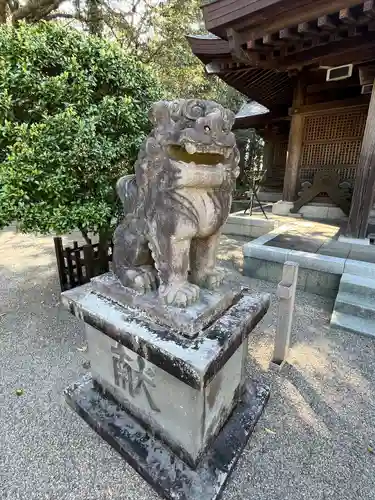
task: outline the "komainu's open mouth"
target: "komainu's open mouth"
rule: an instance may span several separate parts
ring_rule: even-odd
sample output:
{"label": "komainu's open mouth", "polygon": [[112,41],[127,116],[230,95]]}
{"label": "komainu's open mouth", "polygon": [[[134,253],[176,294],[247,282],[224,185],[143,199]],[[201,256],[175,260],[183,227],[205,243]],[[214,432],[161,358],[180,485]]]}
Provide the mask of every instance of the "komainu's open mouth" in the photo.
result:
{"label": "komainu's open mouth", "polygon": [[[171,158],[176,161],[182,161],[186,163],[194,162],[201,165],[216,165],[224,162],[227,156],[229,156],[226,148],[213,147],[211,148],[205,147],[204,150],[196,147],[191,143],[186,143],[182,146],[176,146],[178,145],[169,146],[169,153]],[[228,148],[229,153],[230,155],[230,151]]]}

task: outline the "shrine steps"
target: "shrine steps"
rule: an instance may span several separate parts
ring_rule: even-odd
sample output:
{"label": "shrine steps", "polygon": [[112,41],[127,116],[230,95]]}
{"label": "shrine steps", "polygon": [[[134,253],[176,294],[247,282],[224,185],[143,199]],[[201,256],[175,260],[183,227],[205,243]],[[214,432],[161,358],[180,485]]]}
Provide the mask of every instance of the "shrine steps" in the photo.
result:
{"label": "shrine steps", "polygon": [[375,337],[375,279],[344,273],[341,278],[339,289],[331,319],[331,328],[339,328],[348,331]]}

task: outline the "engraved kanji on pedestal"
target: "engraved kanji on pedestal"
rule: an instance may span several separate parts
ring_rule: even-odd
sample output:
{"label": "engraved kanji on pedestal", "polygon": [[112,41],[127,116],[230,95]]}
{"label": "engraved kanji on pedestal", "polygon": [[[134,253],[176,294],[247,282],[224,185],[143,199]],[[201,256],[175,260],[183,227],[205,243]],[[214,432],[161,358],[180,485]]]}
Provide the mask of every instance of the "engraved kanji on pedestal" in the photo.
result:
{"label": "engraved kanji on pedestal", "polygon": [[[127,392],[132,399],[143,391],[151,409],[156,412],[160,412],[160,410],[154,402],[150,390],[156,386],[153,380],[155,376],[155,371],[151,368],[146,368],[146,364],[144,359],[141,356],[137,355],[135,360],[128,355],[122,345],[118,344],[115,347],[111,346],[111,352],[113,355],[113,364],[115,384]],[[136,361],[137,365],[137,369],[133,366]]]}

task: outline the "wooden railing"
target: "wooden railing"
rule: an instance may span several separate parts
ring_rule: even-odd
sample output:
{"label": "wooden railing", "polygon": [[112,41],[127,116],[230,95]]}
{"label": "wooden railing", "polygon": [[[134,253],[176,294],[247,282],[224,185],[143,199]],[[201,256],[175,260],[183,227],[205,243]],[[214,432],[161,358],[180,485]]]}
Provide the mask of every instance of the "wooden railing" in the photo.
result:
{"label": "wooden railing", "polygon": [[63,247],[62,241],[62,237],[55,237],[54,242],[60,285],[62,291],[68,290],[89,282],[91,278],[109,271],[109,264],[112,260],[112,256],[113,246],[112,242],[103,243],[87,244],[80,246],[75,240],[72,246]]}

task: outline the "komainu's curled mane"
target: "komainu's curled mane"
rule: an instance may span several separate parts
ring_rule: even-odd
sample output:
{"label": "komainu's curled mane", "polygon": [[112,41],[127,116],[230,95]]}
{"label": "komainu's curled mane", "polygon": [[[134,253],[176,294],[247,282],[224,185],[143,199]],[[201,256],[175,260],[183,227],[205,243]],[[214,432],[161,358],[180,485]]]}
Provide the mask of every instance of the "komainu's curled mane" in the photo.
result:
{"label": "komainu's curled mane", "polygon": [[149,115],[154,128],[140,150],[135,169],[135,175],[125,176],[118,181],[117,190],[124,207],[124,218],[115,231],[113,263],[114,271],[124,286],[146,292],[151,288],[155,288],[166,304],[184,307],[198,300],[200,287],[214,288],[222,283],[223,273],[215,268],[217,246],[221,228],[229,214],[232,192],[238,172],[239,155],[231,128],[234,121],[234,114],[215,102],[200,100],[180,100],[170,102],[162,101],[153,105]]}

